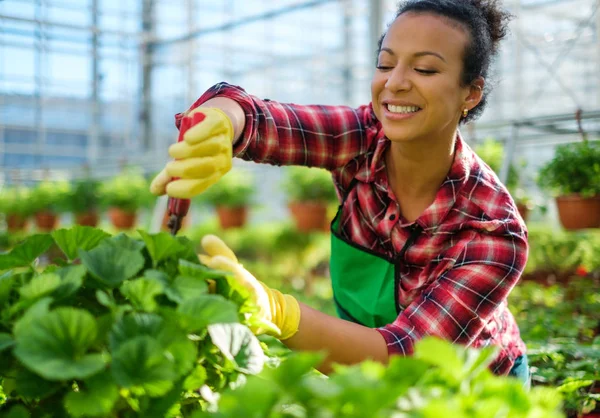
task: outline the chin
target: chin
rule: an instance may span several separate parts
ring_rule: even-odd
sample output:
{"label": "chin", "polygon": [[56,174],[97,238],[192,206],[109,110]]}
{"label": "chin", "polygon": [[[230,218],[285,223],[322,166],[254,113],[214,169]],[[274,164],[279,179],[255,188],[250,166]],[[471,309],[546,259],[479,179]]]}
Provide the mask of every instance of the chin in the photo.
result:
{"label": "chin", "polygon": [[414,139],[418,135],[414,132],[412,130],[395,128],[391,129],[386,129],[384,125],[383,130],[386,138],[393,142],[408,142]]}

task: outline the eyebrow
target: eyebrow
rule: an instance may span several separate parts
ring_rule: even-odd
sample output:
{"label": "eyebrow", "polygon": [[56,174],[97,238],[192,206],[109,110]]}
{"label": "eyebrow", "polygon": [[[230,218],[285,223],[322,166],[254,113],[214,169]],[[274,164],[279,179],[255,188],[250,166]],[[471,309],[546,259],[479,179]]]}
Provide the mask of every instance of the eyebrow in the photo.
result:
{"label": "eyebrow", "polygon": [[[443,61],[443,62],[447,62],[446,61],[443,56],[438,53],[431,51],[421,51],[414,54],[414,57],[420,57],[430,55],[437,57]],[[386,47],[384,47],[380,49],[382,50],[380,51],[384,51],[390,54],[395,56],[395,53],[390,49]]]}

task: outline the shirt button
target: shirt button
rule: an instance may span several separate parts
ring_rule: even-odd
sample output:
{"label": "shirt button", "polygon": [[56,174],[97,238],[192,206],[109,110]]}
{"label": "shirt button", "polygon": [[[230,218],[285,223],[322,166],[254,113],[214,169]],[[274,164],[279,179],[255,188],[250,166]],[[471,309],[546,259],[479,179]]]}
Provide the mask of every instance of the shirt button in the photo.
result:
{"label": "shirt button", "polygon": [[394,214],[393,214],[389,216],[389,220],[392,221],[394,221],[396,219],[396,215]]}

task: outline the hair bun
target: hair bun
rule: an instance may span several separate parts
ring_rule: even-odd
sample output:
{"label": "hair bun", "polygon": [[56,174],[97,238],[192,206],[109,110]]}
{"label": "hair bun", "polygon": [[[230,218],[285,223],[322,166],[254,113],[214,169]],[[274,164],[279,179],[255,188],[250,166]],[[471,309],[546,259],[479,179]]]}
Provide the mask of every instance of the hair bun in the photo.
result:
{"label": "hair bun", "polygon": [[474,7],[478,9],[487,23],[487,25],[495,53],[501,40],[505,38],[508,32],[508,25],[513,16],[502,7],[502,2],[499,0],[468,0]]}

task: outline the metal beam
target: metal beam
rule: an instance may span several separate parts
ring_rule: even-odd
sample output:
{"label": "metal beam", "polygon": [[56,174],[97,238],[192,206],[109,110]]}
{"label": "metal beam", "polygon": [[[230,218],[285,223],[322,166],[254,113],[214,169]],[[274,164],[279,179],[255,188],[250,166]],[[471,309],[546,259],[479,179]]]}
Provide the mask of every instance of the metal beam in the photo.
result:
{"label": "metal beam", "polygon": [[[154,46],[148,41],[142,41],[141,46],[141,62],[142,66],[141,83],[141,91],[140,96],[141,100],[140,113],[140,130],[142,146],[144,150],[149,150],[152,145],[152,86],[153,77],[152,66],[152,58],[154,50]],[[155,0],[143,0],[142,13],[142,26],[144,33],[152,35],[154,30],[153,19]]]}
{"label": "metal beam", "polygon": [[101,29],[96,26],[77,25],[61,22],[51,21],[37,17],[33,19],[0,14],[0,20],[12,21],[24,23],[31,23],[48,27],[54,27],[66,29],[70,29],[90,33],[106,34],[123,36],[127,36],[139,38],[141,35],[137,32],[131,32],[108,30]]}
{"label": "metal beam", "polygon": [[235,21],[215,26],[197,30],[184,36],[164,40],[152,39],[149,43],[156,47],[160,47],[188,41],[198,37],[216,32],[230,30],[260,21],[271,19],[297,11],[314,7],[333,2],[336,2],[340,0],[314,0],[298,4],[267,12],[253,16],[245,17]]}
{"label": "metal beam", "polygon": [[382,28],[384,16],[384,7],[383,0],[372,0],[368,3],[370,4],[369,13],[369,44],[371,49],[369,55],[369,61],[370,66],[375,66],[378,52],[377,48],[378,42],[383,32]]}

